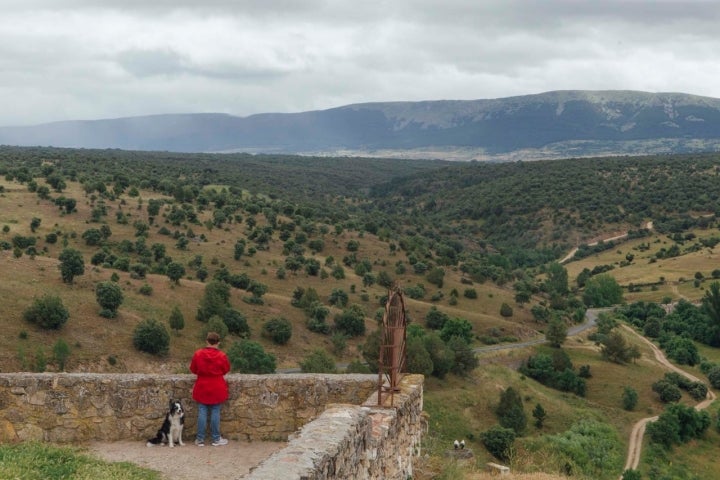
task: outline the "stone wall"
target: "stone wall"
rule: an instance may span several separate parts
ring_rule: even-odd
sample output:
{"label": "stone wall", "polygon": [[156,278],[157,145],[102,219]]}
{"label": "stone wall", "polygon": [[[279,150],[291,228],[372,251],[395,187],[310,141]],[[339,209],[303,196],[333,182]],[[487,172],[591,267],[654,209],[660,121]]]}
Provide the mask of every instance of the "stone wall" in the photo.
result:
{"label": "stone wall", "polygon": [[421,417],[423,405],[423,377],[419,375],[409,375],[402,378],[401,391],[395,394],[391,408],[387,399],[384,406],[378,408],[376,392],[362,405],[330,405],[320,417],[304,426],[298,434],[291,439],[287,447],[265,460],[245,478],[249,480],[342,480],[346,479],[363,480],[377,479],[404,480],[413,476],[413,457],[419,455],[424,422]]}
{"label": "stone wall", "polygon": [[[96,374],[13,373],[0,375],[0,442],[38,440],[60,443],[80,443],[92,440],[138,440],[153,437],[162,422],[170,399],[181,399],[186,410],[186,431],[195,432],[196,408],[191,396],[195,375]],[[327,375],[305,374],[249,375],[231,374],[227,376],[231,399],[223,406],[221,430],[228,438],[246,440],[285,440],[305,424],[321,415],[329,404],[339,403],[360,404],[376,389],[377,375]]]}
{"label": "stone wall", "polygon": [[[424,378],[420,375],[408,375],[403,378],[399,392],[378,407],[376,375],[324,375],[310,374],[248,375],[232,374],[227,376],[231,397],[223,407],[221,430],[227,438],[245,440],[289,440],[288,446],[264,461],[245,478],[253,480],[368,480],[372,479],[405,480],[413,475],[413,457],[419,455],[421,437],[425,427],[422,415]],[[88,441],[143,440],[154,436],[163,418],[170,399],[181,399],[186,408],[186,431],[195,432],[196,408],[190,397],[195,375],[93,374],[16,373],[0,375],[0,442],[38,440],[56,443],[80,443]]]}

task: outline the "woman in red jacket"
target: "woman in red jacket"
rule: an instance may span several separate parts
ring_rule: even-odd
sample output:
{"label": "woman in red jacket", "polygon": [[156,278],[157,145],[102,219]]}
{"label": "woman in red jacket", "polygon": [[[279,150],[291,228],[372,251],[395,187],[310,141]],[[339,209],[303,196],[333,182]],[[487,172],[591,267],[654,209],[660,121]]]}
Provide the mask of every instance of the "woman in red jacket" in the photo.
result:
{"label": "woman in red jacket", "polygon": [[226,445],[229,441],[220,435],[220,410],[222,403],[226,401],[229,395],[227,383],[224,377],[230,370],[230,365],[227,355],[218,348],[220,339],[219,335],[214,332],[208,332],[206,339],[206,347],[198,350],[194,353],[189,369],[198,376],[192,392],[193,399],[198,403],[197,433],[195,442],[196,446],[204,446],[204,441],[207,425],[207,414],[210,413],[210,427],[212,439],[212,446],[219,446]]}

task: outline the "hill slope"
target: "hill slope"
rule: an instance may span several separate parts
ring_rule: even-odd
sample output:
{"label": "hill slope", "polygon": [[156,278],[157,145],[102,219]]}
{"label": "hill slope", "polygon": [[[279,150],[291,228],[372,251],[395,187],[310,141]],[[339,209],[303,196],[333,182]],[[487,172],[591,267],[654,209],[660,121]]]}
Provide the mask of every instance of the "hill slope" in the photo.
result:
{"label": "hill slope", "polygon": [[711,151],[720,150],[720,99],[677,93],[654,93],[631,91],[556,91],[541,94],[486,100],[362,103],[325,110],[294,113],[271,113],[240,117],[223,114],[176,114],[87,121],[66,121],[26,127],[0,127],[0,145],[48,145],[64,147],[136,149],[194,152],[229,151],[335,154],[463,159],[511,159],[556,158],[572,156]]}

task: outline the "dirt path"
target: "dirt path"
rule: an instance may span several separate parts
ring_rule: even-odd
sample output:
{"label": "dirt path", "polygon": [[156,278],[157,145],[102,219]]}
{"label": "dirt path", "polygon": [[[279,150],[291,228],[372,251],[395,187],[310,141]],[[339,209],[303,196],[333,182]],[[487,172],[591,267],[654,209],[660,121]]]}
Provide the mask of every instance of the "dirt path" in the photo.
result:
{"label": "dirt path", "polygon": [[[641,456],[643,440],[647,424],[657,420],[658,416],[643,418],[635,424],[631,432],[628,450],[628,456],[623,471],[630,469],[637,469]],[[648,344],[653,351],[656,360],[662,365],[671,370],[680,374],[693,381],[700,382],[701,380],[677,367],[668,361],[663,352],[654,344],[646,338],[640,335],[627,325],[622,325],[622,328],[636,336]],[[716,394],[709,389],[706,399],[694,406],[698,411],[707,408],[716,398]],[[621,474],[620,479],[623,479]]]}
{"label": "dirt path", "polygon": [[[562,264],[572,259],[578,250],[576,246],[563,258],[558,263]],[[602,242],[607,242],[622,239],[628,237],[628,232],[627,232],[611,237],[603,239]],[[649,221],[645,224],[644,228],[651,230],[653,229],[653,221]],[[595,241],[587,244],[589,246],[593,246],[597,245],[600,241]]]}

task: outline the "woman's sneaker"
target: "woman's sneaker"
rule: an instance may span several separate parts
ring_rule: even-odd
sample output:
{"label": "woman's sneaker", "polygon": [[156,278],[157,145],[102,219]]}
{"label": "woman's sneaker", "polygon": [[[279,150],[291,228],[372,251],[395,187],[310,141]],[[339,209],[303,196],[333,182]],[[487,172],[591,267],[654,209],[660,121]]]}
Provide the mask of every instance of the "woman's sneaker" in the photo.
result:
{"label": "woman's sneaker", "polygon": [[221,446],[226,445],[228,444],[228,440],[222,437],[212,442],[212,446]]}
{"label": "woman's sneaker", "polygon": [[203,441],[196,439],[195,441],[195,445],[199,447],[203,447],[205,446],[204,441]]}

